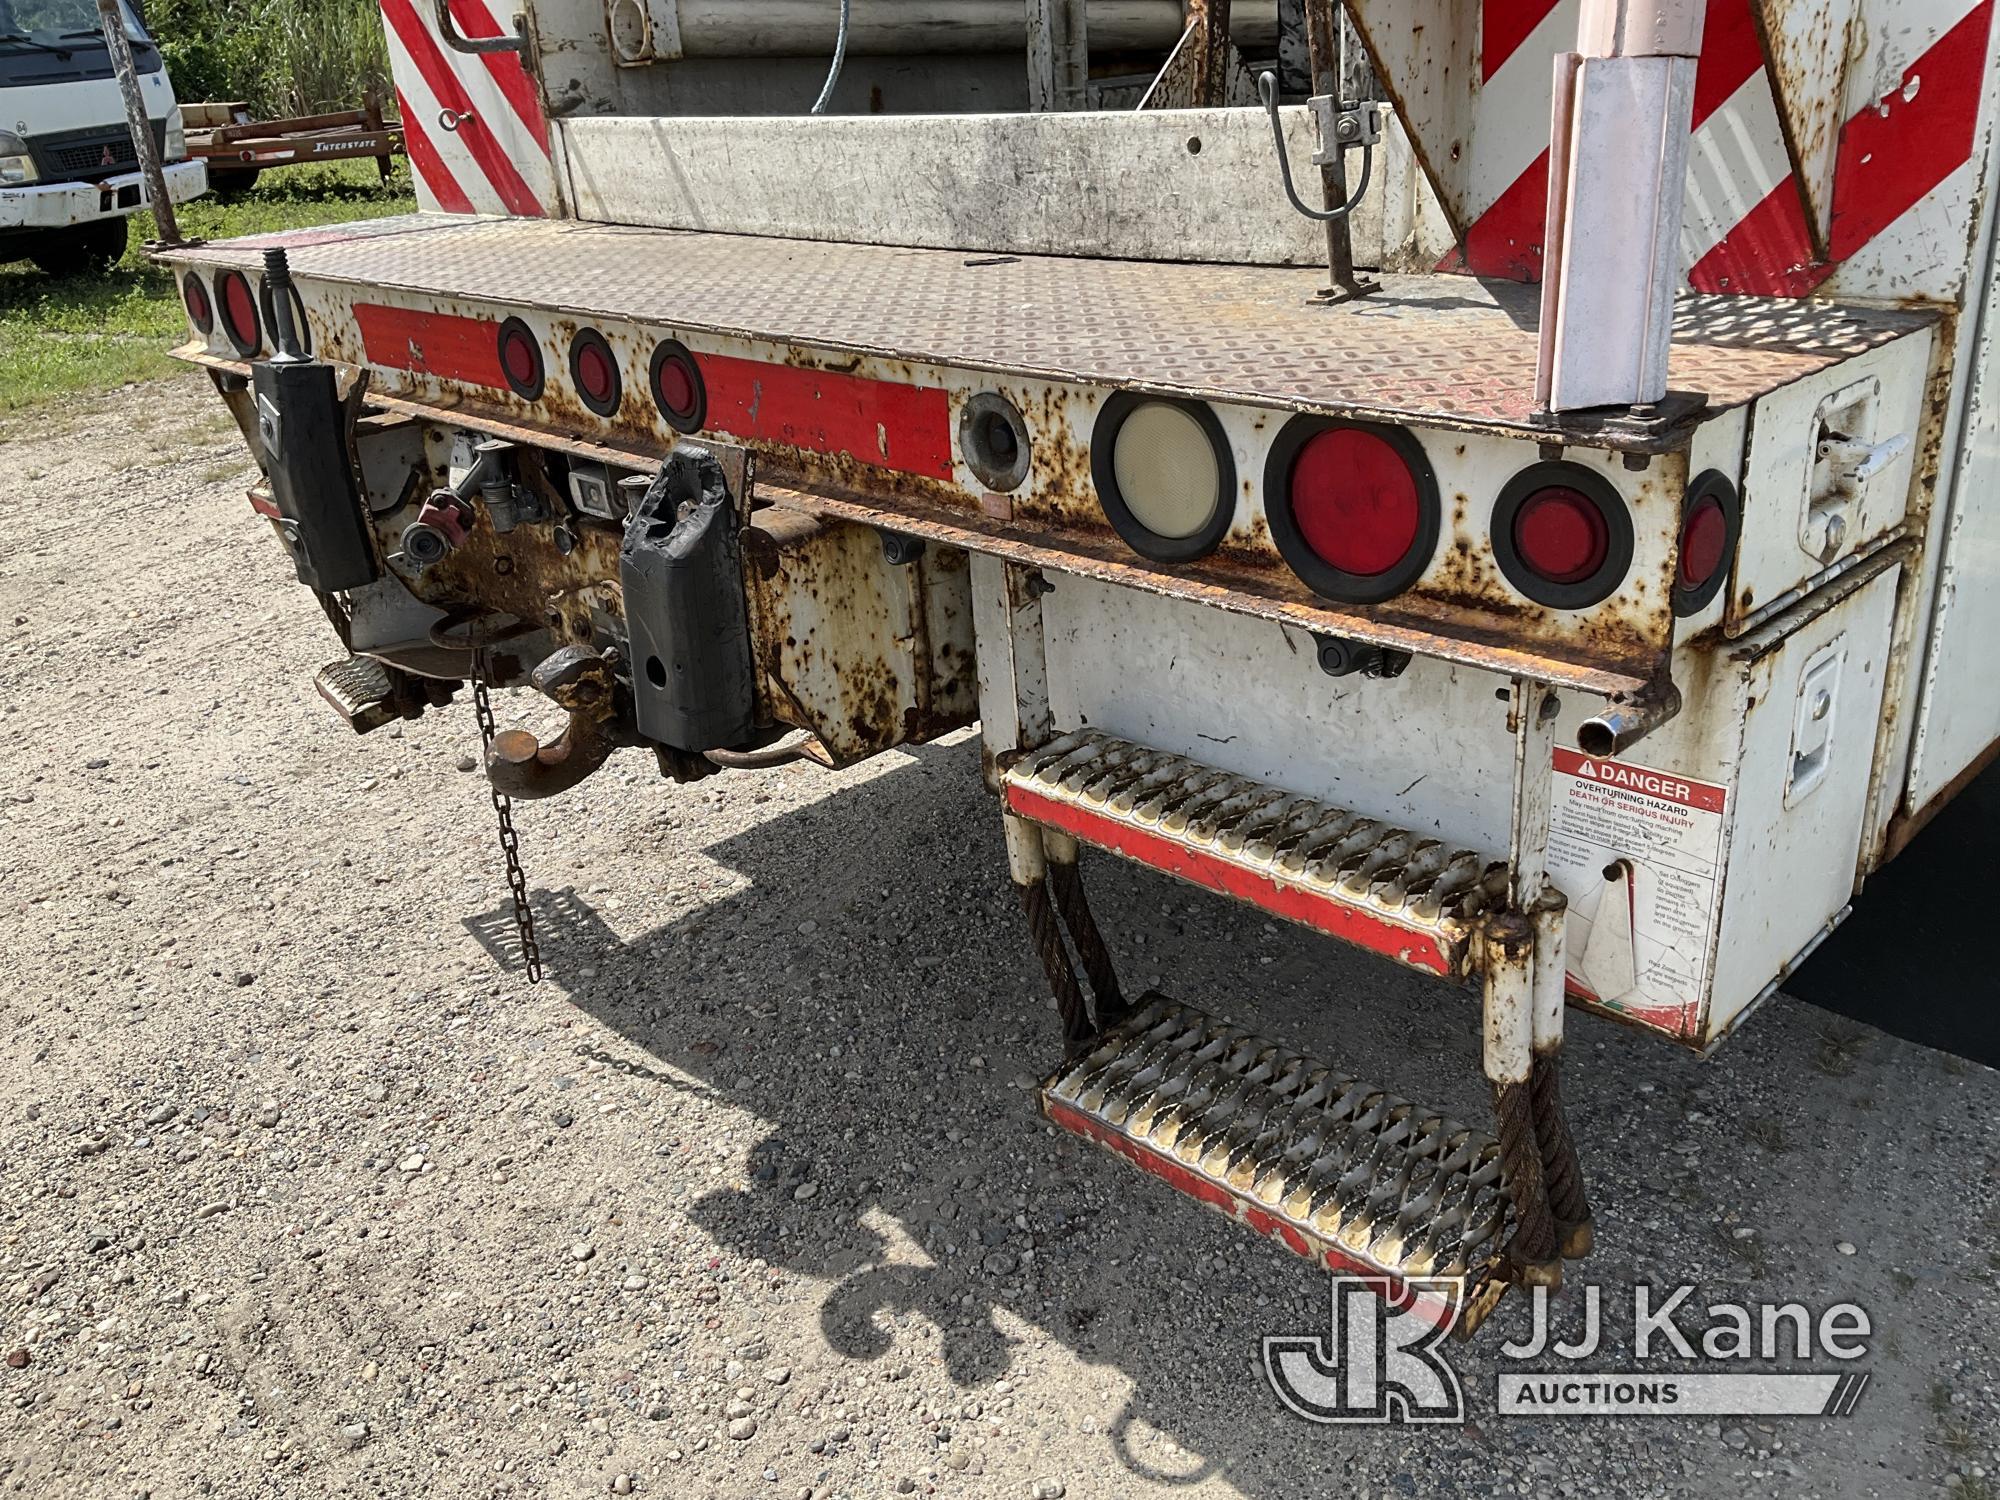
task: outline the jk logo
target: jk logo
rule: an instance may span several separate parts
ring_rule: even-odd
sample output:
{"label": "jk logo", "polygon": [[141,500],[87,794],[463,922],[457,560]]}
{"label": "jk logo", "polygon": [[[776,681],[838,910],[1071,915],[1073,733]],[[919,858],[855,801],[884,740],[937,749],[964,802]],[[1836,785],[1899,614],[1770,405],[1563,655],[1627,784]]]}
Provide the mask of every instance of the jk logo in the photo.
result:
{"label": "jk logo", "polygon": [[1397,1286],[1386,1278],[1335,1276],[1331,1282],[1331,1324],[1329,1336],[1266,1336],[1263,1341],[1264,1371],[1279,1399],[1297,1415],[1318,1423],[1461,1423],[1466,1418],[1460,1379],[1438,1350],[1460,1314],[1464,1290],[1463,1279],[1412,1279]]}

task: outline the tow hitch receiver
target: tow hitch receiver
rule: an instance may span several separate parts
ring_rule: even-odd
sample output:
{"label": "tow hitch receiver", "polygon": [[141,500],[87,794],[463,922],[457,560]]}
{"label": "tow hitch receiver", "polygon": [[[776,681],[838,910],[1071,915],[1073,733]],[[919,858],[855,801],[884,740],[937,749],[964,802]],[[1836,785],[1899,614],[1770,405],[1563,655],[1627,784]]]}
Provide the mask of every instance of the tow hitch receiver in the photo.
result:
{"label": "tow hitch receiver", "polygon": [[1394,1278],[1463,1278],[1461,1305],[1435,1289],[1412,1287],[1421,1314],[1470,1335],[1507,1289],[1502,1264],[1511,1212],[1498,1140],[1189,1006],[1150,994],[1128,1020],[1100,1034],[1086,1055],[1058,1069],[1041,1087],[1041,1107],[1052,1124],[1095,1142],[1162,1182],[1332,1270]]}

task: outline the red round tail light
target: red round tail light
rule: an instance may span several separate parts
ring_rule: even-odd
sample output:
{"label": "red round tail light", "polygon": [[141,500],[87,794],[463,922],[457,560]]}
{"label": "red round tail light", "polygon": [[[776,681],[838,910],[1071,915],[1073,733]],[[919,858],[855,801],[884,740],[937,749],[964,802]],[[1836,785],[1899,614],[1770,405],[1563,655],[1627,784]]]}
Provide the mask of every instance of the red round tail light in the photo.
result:
{"label": "red round tail light", "polygon": [[212,332],[214,324],[214,307],[207,288],[198,274],[191,271],[184,278],[183,289],[184,306],[192,324],[196,330],[205,336]]}
{"label": "red round tail light", "polygon": [[570,368],[575,388],[586,407],[599,416],[610,417],[616,415],[622,394],[622,383],[616,358],[603,336],[594,329],[583,329],[575,336],[570,349]]}
{"label": "red round tail light", "polygon": [[706,390],[703,376],[692,352],[676,340],[668,339],[660,343],[651,360],[650,383],[656,404],[667,422],[678,431],[690,434],[699,432],[705,423]]}
{"label": "red round tail light", "polygon": [[1735,487],[1720,472],[1709,470],[1695,480],[1684,502],[1673,598],[1675,614],[1685,617],[1699,612],[1715,597],[1728,577],[1740,530],[1741,506]]}
{"label": "red round tail light", "polygon": [[1379,603],[1408,588],[1427,568],[1436,549],[1441,514],[1435,477],[1419,442],[1399,428],[1300,416],[1281,430],[1265,466],[1265,507],[1273,541],[1290,566],[1317,593],[1349,603]]}
{"label": "red round tail light", "polygon": [[1236,479],[1230,443],[1212,409],[1202,403],[1117,393],[1105,401],[1092,435],[1092,469],[1099,500],[1112,526],[1136,553],[1158,562],[1188,562],[1213,550],[1227,533],[1235,512]]}
{"label": "red round tail light", "polygon": [[519,317],[510,317],[502,323],[498,337],[498,350],[502,373],[509,387],[517,396],[530,401],[539,400],[545,388],[545,369],[540,345],[531,329]]}
{"label": "red round tail light", "polygon": [[1516,475],[1503,489],[1493,512],[1491,538],[1496,558],[1509,582],[1530,599],[1553,608],[1574,610],[1592,607],[1612,594],[1630,571],[1634,542],[1630,513],[1615,487],[1599,472],[1574,463],[1555,461],[1536,464]]}
{"label": "red round tail light", "polygon": [[256,354],[261,349],[261,335],[257,299],[245,276],[239,271],[229,270],[221,273],[216,282],[223,328],[231,343],[239,353],[247,356]]}
{"label": "red round tail light", "polygon": [[1558,584],[1575,584],[1589,579],[1602,569],[1610,551],[1610,526],[1599,506],[1583,493],[1568,486],[1556,485],[1536,490],[1523,503],[1513,525],[1513,543],[1524,565],[1541,579]]}

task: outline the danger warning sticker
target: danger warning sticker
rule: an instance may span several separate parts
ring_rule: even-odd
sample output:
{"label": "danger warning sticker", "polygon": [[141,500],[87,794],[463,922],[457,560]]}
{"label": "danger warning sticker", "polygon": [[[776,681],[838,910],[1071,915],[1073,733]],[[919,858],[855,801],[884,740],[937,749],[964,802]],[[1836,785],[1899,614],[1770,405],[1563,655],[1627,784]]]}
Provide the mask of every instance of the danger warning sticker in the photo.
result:
{"label": "danger warning sticker", "polygon": [[1591,758],[1559,746],[1554,753],[1554,794],[1548,862],[1550,876],[1568,898],[1567,965],[1570,990],[1653,1026],[1687,1036],[1696,1032],[1706,995],[1722,874],[1722,850],[1727,788],[1631,763]]}

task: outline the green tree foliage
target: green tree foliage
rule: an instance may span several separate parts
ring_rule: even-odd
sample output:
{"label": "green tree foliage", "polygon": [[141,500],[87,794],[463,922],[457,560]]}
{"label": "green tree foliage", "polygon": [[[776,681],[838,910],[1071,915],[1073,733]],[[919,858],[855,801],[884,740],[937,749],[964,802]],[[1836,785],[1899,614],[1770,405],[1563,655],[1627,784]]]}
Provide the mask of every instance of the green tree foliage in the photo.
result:
{"label": "green tree foliage", "polygon": [[293,116],[361,106],[371,85],[390,109],[394,109],[382,17],[376,0],[145,0],[146,25],[159,43],[178,97],[190,101],[244,100],[259,117]]}

